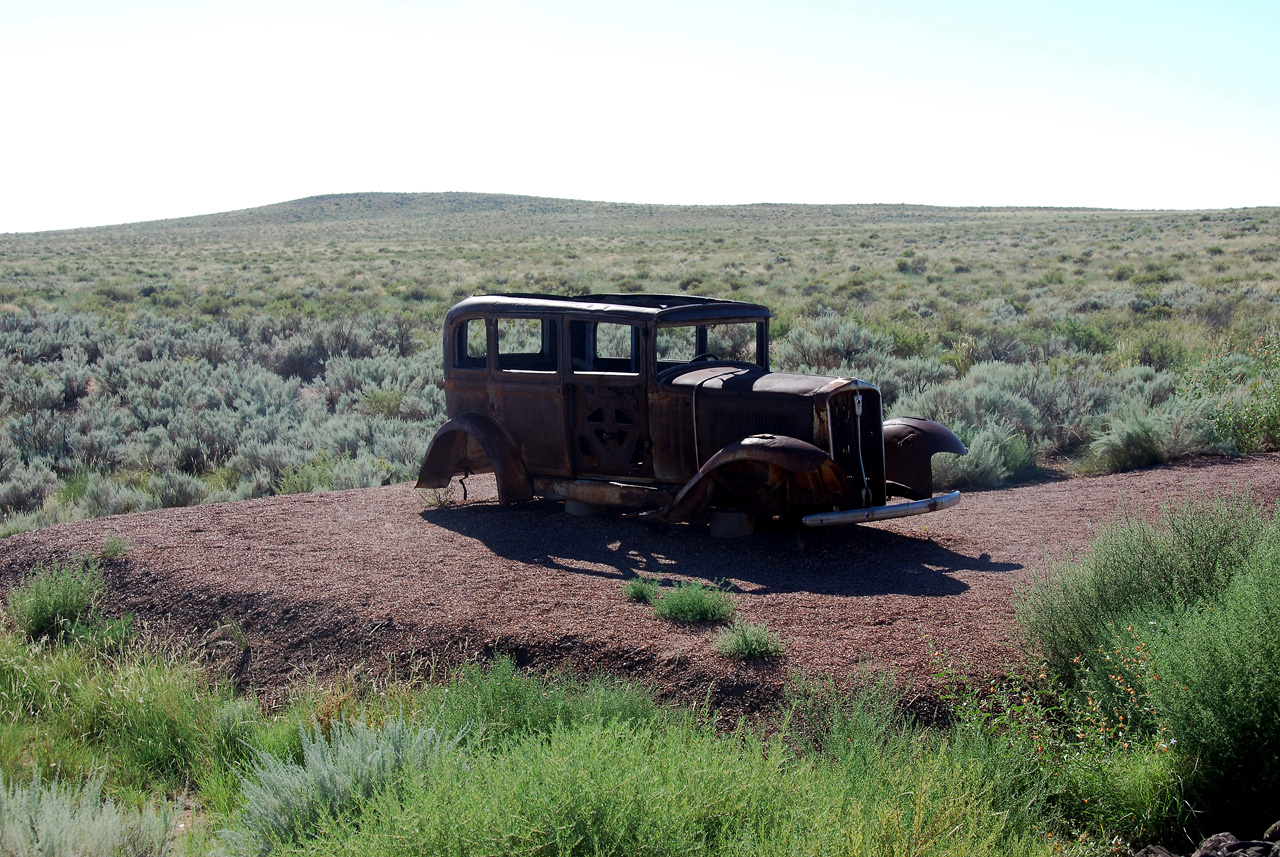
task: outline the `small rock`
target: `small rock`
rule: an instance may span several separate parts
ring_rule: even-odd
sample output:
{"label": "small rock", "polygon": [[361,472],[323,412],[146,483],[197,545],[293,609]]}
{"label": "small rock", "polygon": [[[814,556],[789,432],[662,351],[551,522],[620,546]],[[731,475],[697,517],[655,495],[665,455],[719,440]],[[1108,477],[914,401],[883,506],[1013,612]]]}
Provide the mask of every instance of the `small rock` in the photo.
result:
{"label": "small rock", "polygon": [[1259,840],[1248,840],[1229,844],[1222,852],[1231,857],[1269,857],[1272,853],[1272,843]]}
{"label": "small rock", "polygon": [[1280,843],[1280,821],[1275,822],[1277,823],[1272,824],[1262,836],[1262,840],[1273,843]]}
{"label": "small rock", "polygon": [[1161,845],[1148,845],[1136,853],[1133,857],[1176,857],[1178,856]]}
{"label": "small rock", "polygon": [[1191,857],[1226,857],[1226,848],[1240,841],[1232,833],[1224,832],[1211,836],[1202,842]]}

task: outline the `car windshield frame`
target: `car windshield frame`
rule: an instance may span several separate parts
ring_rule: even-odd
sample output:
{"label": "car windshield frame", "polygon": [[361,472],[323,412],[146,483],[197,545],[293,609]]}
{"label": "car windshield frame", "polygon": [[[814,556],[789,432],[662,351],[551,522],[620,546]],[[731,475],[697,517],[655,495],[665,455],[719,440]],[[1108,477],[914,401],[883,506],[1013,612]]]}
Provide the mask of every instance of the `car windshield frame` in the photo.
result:
{"label": "car windshield frame", "polygon": [[[753,318],[720,318],[692,321],[660,322],[656,325],[653,351],[655,371],[660,372],[688,364],[696,357],[709,353],[714,354],[717,362],[753,365],[768,370],[769,366],[768,343],[768,319]],[[687,359],[672,358],[663,354],[663,331],[693,329],[692,353],[683,356]],[[731,336],[728,342],[714,334],[713,328],[748,329],[746,336]],[[724,350],[725,344],[732,344],[733,350],[728,354],[719,353],[716,349]],[[754,342],[754,354],[747,356],[741,353],[741,349],[750,349]]]}

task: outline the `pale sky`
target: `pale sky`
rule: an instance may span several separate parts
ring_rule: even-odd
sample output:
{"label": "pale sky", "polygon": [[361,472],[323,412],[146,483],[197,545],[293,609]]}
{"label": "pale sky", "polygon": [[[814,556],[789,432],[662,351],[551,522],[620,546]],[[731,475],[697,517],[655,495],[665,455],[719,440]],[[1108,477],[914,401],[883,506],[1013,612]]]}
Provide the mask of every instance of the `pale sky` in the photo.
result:
{"label": "pale sky", "polygon": [[941,0],[889,3],[757,0],[621,3],[494,0],[471,2],[192,2],[188,0],[0,0],[0,233],[91,226],[227,211],[327,193],[471,191],[643,203],[896,203],[1188,209],[1280,205],[1280,2],[1196,2],[948,2]]}

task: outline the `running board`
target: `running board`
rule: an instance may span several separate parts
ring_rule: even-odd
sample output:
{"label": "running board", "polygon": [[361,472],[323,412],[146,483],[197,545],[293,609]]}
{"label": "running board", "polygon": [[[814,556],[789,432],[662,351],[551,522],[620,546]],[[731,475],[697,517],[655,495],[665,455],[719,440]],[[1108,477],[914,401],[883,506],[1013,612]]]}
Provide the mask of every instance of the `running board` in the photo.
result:
{"label": "running board", "polygon": [[923,500],[868,508],[818,513],[805,516],[802,520],[806,526],[819,527],[878,521],[904,517],[939,511],[957,505],[961,498],[959,490],[946,494]]}

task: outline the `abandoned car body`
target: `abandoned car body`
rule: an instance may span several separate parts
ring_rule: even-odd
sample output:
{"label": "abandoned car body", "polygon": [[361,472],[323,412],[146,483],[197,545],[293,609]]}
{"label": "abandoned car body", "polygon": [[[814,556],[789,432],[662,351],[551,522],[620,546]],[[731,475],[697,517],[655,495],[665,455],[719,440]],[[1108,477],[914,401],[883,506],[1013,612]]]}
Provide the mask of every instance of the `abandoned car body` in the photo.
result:
{"label": "abandoned car body", "polygon": [[[814,526],[870,521],[934,511],[956,504],[959,492],[933,497],[930,459],[937,452],[965,454],[964,444],[947,428],[930,420],[905,418],[882,421],[880,389],[862,380],[771,372],[769,366],[769,310],[761,305],[696,297],[634,294],[585,296],[495,295],[465,299],[449,311],[444,322],[444,370],[448,421],[438,429],[422,462],[418,488],[444,488],[456,476],[495,471],[499,503],[513,503],[538,495],[565,500],[567,510],[582,513],[604,509],[667,522],[689,521],[707,512],[736,516],[746,530],[761,516],[786,516]],[[910,502],[886,504],[891,495]]]}

